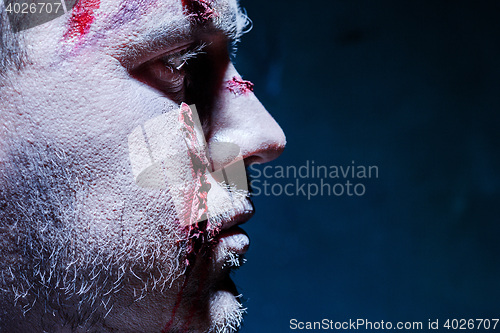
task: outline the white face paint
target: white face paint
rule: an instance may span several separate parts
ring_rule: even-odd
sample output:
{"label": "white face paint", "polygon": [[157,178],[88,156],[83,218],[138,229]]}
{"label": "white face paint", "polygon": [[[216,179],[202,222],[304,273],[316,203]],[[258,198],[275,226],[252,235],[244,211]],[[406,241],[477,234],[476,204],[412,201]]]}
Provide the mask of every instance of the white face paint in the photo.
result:
{"label": "white face paint", "polygon": [[[254,213],[242,182],[241,163],[266,162],[277,157],[285,146],[285,137],[280,128],[239,76],[229,59],[227,44],[244,26],[235,0],[214,1],[206,8],[207,1],[188,1],[189,13],[183,8],[181,0],[147,1],[82,0],[67,14],[47,23],[22,32],[29,60],[21,71],[8,73],[0,85],[0,202],[2,206],[0,228],[2,262],[0,266],[0,331],[82,331],[91,326],[98,332],[229,332],[240,324],[242,312],[236,290],[228,275],[231,266],[237,266],[248,247],[248,238],[236,225],[246,221]],[[179,116],[182,102],[196,106],[202,126],[189,141]],[[139,178],[156,160],[162,164],[161,185],[155,177]],[[206,153],[197,167],[190,152]],[[144,160],[142,146],[148,146],[151,160]],[[240,186],[224,186],[223,180]],[[205,7],[204,15],[195,11]]]}

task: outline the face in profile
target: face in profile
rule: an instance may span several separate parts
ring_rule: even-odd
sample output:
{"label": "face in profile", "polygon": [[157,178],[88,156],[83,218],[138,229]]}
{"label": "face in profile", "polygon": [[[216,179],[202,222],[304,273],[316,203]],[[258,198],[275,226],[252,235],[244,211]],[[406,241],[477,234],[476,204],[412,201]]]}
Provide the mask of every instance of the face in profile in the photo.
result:
{"label": "face in profile", "polygon": [[[0,257],[0,332],[234,332],[240,326],[244,311],[239,294],[229,276],[231,271],[243,263],[250,240],[239,226],[254,214],[246,182],[245,165],[270,161],[281,153],[285,144],[285,135],[253,93],[253,84],[242,79],[230,60],[234,44],[246,29],[247,21],[235,0],[79,0],[67,13],[51,21],[16,33],[1,31],[11,41],[3,46],[4,67],[0,79]],[[2,29],[10,28],[5,14]]]}

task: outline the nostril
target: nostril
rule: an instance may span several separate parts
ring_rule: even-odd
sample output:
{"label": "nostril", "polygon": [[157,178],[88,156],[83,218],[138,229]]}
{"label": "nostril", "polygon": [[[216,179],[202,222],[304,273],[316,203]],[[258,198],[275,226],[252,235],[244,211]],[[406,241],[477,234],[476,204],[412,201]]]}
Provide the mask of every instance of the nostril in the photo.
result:
{"label": "nostril", "polygon": [[261,164],[263,163],[261,157],[257,156],[251,156],[249,157],[244,159],[245,166],[249,166],[253,164]]}
{"label": "nostril", "polygon": [[257,150],[252,153],[248,153],[246,157],[244,154],[245,165],[249,165],[255,163],[263,164],[271,161],[277,158],[282,154],[284,150],[286,145],[286,141],[284,139],[282,142],[271,144],[263,147]]}

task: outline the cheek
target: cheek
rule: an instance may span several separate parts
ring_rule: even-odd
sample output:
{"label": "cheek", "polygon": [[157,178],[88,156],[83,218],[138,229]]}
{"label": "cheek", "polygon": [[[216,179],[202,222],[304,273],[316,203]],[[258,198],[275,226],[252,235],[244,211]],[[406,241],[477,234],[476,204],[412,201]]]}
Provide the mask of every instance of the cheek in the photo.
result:
{"label": "cheek", "polygon": [[80,249],[84,251],[95,250],[110,254],[123,254],[128,262],[133,262],[139,258],[151,263],[155,258],[148,256],[160,249],[165,257],[174,256],[182,231],[176,221],[176,213],[169,191],[147,191],[139,188],[129,181],[128,176],[124,176],[111,182],[100,179],[96,184],[82,190],[78,194],[75,206],[75,212],[78,217],[72,227]]}
{"label": "cheek", "polygon": [[135,183],[143,189],[154,191],[168,191],[171,195],[174,204],[178,222],[183,227],[188,227],[202,220],[206,220],[207,207],[206,200],[208,191],[211,185],[207,183],[206,175],[209,168],[203,134],[197,117],[193,117],[190,107],[183,103],[182,109],[175,109],[149,120],[135,128],[128,138],[128,142],[130,161]]}
{"label": "cheek", "polygon": [[[89,141],[101,141],[118,142],[127,136],[131,131],[134,125],[141,121],[141,115],[145,109],[151,109],[150,105],[143,102],[134,97],[132,84],[119,78],[110,78],[103,82],[98,78],[105,75],[100,73],[89,73],[87,78],[81,76],[82,69],[71,74],[59,73],[43,79],[26,79],[37,86],[36,91],[29,87],[23,87],[23,102],[24,110],[19,110],[27,115],[19,118],[20,125],[26,128],[26,133],[36,133],[39,137],[51,139],[60,143],[65,143],[69,146],[81,147],[87,145]],[[30,110],[38,110],[38,112],[30,112]]]}

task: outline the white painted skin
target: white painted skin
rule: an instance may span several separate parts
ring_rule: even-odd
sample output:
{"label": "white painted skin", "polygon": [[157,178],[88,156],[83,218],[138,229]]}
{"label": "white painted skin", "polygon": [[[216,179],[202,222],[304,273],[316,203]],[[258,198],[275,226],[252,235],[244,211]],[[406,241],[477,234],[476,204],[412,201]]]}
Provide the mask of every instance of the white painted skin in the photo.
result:
{"label": "white painted skin", "polygon": [[[144,189],[135,184],[129,158],[128,137],[137,126],[176,108],[189,97],[187,93],[171,93],[168,79],[180,79],[157,68],[148,72],[149,61],[191,45],[205,44],[204,63],[217,78],[210,80],[205,88],[211,92],[210,103],[193,99],[187,101],[201,110],[207,148],[223,141],[239,145],[246,164],[254,162],[264,163],[277,157],[285,147],[285,135],[253,93],[236,96],[226,89],[225,82],[239,75],[229,60],[226,36],[232,31],[237,36],[244,22],[235,0],[217,0],[213,6],[217,15],[201,29],[194,28],[184,12],[180,0],[128,1],[102,0],[90,31],[80,38],[65,38],[70,14],[22,33],[29,60],[21,71],[8,72],[0,81],[0,201],[3,210],[0,214],[0,332],[160,332],[170,323],[168,332],[234,332],[241,322],[242,306],[228,282],[229,266],[237,266],[239,256],[248,246],[243,235],[231,236],[211,252],[202,253],[187,267],[188,239],[181,227],[168,189]],[[209,212],[225,211],[225,215],[214,221],[212,240],[216,232],[234,225],[234,216],[252,212],[251,204],[245,196],[231,197],[227,189],[212,182],[214,200],[209,205]],[[165,137],[165,145],[171,147],[185,145],[177,132]],[[176,163],[180,169],[191,168],[190,159]],[[118,13],[120,8],[139,9],[126,14]],[[198,71],[193,71],[190,80],[197,80]],[[224,165],[225,161],[213,160],[213,165]]]}

